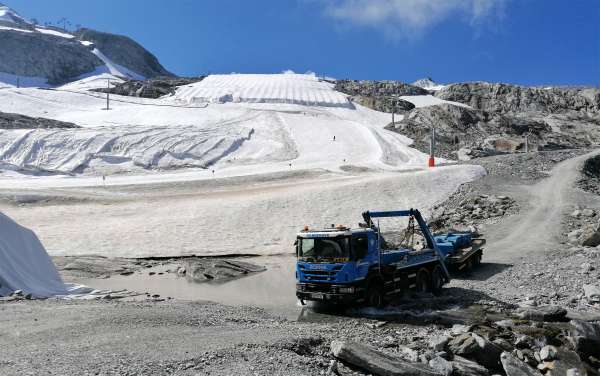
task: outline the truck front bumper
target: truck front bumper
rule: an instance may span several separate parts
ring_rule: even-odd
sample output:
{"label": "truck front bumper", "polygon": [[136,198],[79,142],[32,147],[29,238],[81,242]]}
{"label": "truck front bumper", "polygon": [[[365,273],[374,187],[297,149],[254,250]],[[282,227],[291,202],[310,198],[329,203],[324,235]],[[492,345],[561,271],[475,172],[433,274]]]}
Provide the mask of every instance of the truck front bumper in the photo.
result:
{"label": "truck front bumper", "polygon": [[[358,303],[364,300],[363,293],[363,289],[354,287],[351,287],[352,291],[339,292],[339,286],[310,285],[306,284],[296,288],[296,294],[297,298],[302,301],[313,301],[335,303],[345,304]],[[347,291],[349,286],[344,286]]]}

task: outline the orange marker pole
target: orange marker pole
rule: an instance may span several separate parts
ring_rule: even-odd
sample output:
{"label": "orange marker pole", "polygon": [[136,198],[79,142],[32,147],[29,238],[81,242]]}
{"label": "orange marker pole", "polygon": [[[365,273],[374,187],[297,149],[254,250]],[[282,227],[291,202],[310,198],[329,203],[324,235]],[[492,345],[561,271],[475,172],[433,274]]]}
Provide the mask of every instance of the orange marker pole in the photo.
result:
{"label": "orange marker pole", "polygon": [[435,167],[435,156],[434,158],[435,150],[435,128],[432,127],[431,130],[430,149],[430,156],[428,162],[428,166],[431,167]]}

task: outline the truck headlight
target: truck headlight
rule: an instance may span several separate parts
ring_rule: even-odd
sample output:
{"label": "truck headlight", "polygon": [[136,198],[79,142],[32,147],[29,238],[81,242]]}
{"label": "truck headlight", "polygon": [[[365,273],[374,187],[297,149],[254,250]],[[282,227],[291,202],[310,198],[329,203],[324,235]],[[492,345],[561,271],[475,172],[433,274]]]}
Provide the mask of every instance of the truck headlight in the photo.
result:
{"label": "truck headlight", "polygon": [[346,294],[351,294],[355,292],[355,288],[353,287],[340,287],[339,289],[339,293]]}

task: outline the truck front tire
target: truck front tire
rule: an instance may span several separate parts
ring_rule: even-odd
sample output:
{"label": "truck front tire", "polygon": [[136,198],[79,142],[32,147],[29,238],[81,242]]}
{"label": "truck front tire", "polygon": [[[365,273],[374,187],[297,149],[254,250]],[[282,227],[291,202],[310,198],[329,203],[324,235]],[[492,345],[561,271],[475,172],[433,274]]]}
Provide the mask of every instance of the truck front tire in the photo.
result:
{"label": "truck front tire", "polygon": [[367,291],[366,302],[367,306],[378,308],[382,308],[384,305],[384,300],[383,291],[382,287],[378,284],[374,284],[369,287]]}

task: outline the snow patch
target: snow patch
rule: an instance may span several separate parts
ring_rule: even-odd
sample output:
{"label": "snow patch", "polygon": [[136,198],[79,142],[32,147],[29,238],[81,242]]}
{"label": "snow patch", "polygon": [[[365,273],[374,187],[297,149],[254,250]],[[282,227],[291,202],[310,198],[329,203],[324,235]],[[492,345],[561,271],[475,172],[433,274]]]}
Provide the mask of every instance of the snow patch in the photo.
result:
{"label": "snow patch", "polygon": [[74,36],[70,34],[51,29],[42,28],[36,27],[35,30],[41,33],[49,35],[70,39],[74,38]]}
{"label": "snow patch", "polygon": [[118,77],[108,73],[100,73],[102,74],[97,74],[77,80],[61,86],[56,89],[65,90],[88,91],[92,89],[106,88],[109,80],[111,84],[121,83],[125,81]]}
{"label": "snow patch", "polygon": [[41,77],[32,77],[20,76],[2,72],[0,72],[0,87],[28,87],[47,88],[51,86],[47,83],[47,78]]}
{"label": "snow patch", "polygon": [[470,108],[471,107],[462,103],[444,100],[443,100],[431,95],[421,95],[417,96],[401,96],[400,98],[409,102],[413,104],[418,108],[431,106],[443,104],[450,104],[463,107]]}
{"label": "snow patch", "polygon": [[94,48],[91,52],[104,62],[105,65],[96,70],[93,75],[96,75],[100,73],[109,73],[116,76],[124,77],[137,80],[144,80],[145,77],[133,71],[114,62],[104,55],[101,51],[96,48]]}
{"label": "snow patch", "polygon": [[3,26],[0,25],[0,30],[11,30],[21,32],[29,33],[33,33],[33,31],[24,29],[11,27]]}
{"label": "snow patch", "polygon": [[7,6],[0,4],[0,21],[9,23],[20,24],[29,24],[31,23],[21,16],[16,12]]}
{"label": "snow patch", "polygon": [[434,91],[438,91],[443,89],[448,86],[446,85],[442,85],[437,83],[430,78],[428,77],[429,78],[420,79],[412,83],[413,87],[414,86],[420,87],[426,90]]}

